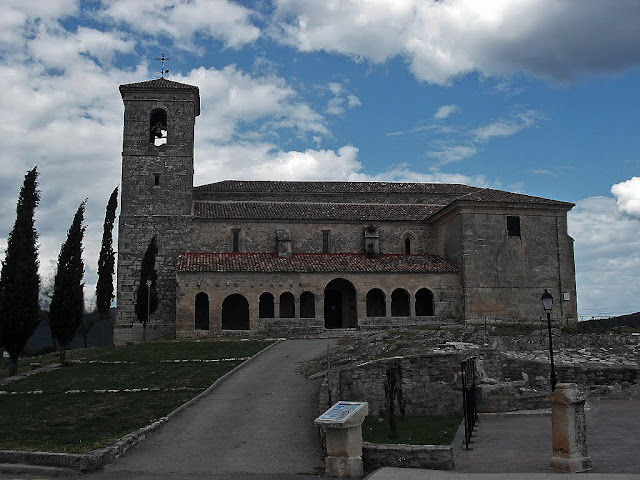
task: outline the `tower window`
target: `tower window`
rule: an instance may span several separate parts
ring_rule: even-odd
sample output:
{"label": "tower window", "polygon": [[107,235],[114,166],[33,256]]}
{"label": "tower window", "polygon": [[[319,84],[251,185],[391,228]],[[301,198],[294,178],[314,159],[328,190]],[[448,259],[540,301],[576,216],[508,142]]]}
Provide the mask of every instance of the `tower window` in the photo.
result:
{"label": "tower window", "polygon": [[404,243],[404,248],[405,252],[404,253],[408,255],[411,254],[411,239],[408,237],[406,237]]}
{"label": "tower window", "polygon": [[167,114],[165,110],[158,108],[152,111],[150,117],[150,128],[149,141],[155,146],[159,146],[167,143],[168,134],[167,129]]}
{"label": "tower window", "polygon": [[329,253],[329,231],[322,231],[322,252],[325,253]]}
{"label": "tower window", "polygon": [[521,234],[520,229],[520,217],[516,216],[507,216],[507,228],[508,236],[520,237]]}
{"label": "tower window", "polygon": [[154,186],[159,186],[160,184],[160,178],[161,174],[157,173],[154,173]]}
{"label": "tower window", "polygon": [[233,229],[232,232],[232,252],[239,252],[240,250],[240,230],[238,229]]}

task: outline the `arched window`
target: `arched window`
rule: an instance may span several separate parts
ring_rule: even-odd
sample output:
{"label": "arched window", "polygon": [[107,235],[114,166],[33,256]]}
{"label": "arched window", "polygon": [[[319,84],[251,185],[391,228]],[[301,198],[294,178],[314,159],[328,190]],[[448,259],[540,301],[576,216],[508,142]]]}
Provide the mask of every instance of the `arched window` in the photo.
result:
{"label": "arched window", "polygon": [[274,318],[274,298],[272,294],[267,292],[265,292],[259,296],[259,318]]}
{"label": "arched window", "polygon": [[295,300],[293,294],[289,292],[286,292],[280,295],[280,318],[295,318]]}
{"label": "arched window", "polygon": [[151,112],[150,119],[149,142],[156,146],[159,146],[167,143],[168,134],[167,125],[167,114],[165,110],[161,108],[156,108]]}
{"label": "arched window", "polygon": [[369,317],[385,317],[386,315],[385,295],[383,291],[377,288],[374,288],[367,293],[366,301],[367,315]]}
{"label": "arched window", "polygon": [[209,330],[209,300],[208,295],[203,292],[201,292],[196,295],[195,300],[195,330]]}
{"label": "arched window", "polygon": [[415,300],[416,316],[434,316],[433,301],[433,293],[429,289],[423,288],[416,292]]}
{"label": "arched window", "polygon": [[244,296],[237,294],[233,294],[226,297],[222,305],[222,329],[233,330],[249,330],[250,326],[249,317],[249,306],[248,302]]}
{"label": "arched window", "polygon": [[404,289],[399,288],[394,290],[391,297],[391,316],[397,317],[410,316],[410,310],[409,293]]}
{"label": "arched window", "polygon": [[306,291],[301,294],[300,301],[300,318],[315,318],[315,298],[314,294],[308,291]]}
{"label": "arched window", "polygon": [[408,232],[403,235],[402,240],[402,250],[403,254],[407,254],[408,255],[412,254],[416,252],[416,243],[414,235],[410,232]]}

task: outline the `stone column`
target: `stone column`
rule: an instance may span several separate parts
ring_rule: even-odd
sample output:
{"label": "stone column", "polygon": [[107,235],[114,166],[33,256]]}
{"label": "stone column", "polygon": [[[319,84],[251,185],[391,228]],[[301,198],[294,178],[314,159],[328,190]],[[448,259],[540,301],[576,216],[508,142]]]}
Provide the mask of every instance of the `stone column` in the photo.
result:
{"label": "stone column", "polygon": [[360,478],[363,474],[362,449],[362,431],[361,426],[368,412],[368,404],[364,402],[338,402],[332,408],[316,419],[314,423],[325,426],[327,456],[325,460],[326,466],[326,474],[333,477],[348,478]]}
{"label": "stone column", "polygon": [[592,462],[587,451],[587,441],[585,414],[584,410],[585,400],[584,393],[578,389],[578,385],[573,383],[560,383],[556,385],[556,390],[550,394],[552,413],[552,457],[550,465],[552,469],[573,473],[591,470]]}

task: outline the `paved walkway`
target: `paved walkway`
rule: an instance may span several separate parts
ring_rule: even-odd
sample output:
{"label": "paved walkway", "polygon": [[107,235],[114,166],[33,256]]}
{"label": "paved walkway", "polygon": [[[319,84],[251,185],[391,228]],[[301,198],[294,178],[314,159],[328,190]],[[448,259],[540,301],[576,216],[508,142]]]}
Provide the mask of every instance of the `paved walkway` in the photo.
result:
{"label": "paved walkway", "polygon": [[318,436],[313,423],[319,388],[319,380],[312,382],[299,372],[302,363],[323,354],[328,344],[333,344],[336,340],[287,340],[273,347],[224,382],[208,396],[175,417],[165,425],[101,472],[87,476],[95,480],[120,479],[264,479],[308,479],[323,469],[324,461]]}

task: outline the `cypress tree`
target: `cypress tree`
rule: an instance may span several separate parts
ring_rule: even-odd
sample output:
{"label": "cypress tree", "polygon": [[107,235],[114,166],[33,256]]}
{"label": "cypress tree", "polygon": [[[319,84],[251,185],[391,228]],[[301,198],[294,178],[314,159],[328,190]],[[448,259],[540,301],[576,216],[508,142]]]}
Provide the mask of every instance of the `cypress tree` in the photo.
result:
{"label": "cypress tree", "polygon": [[[155,262],[158,251],[155,235],[151,240],[147,248],[143,257],[140,273],[140,279],[136,295],[135,313],[138,319],[143,325],[143,338],[145,342],[147,338],[147,330],[148,316],[156,311],[158,304],[158,300],[156,288],[157,274],[155,270]],[[147,284],[147,280],[151,281],[150,288]]]}
{"label": "cypress tree", "polygon": [[0,339],[11,358],[10,375],[16,375],[18,359],[27,341],[39,323],[39,296],[40,279],[38,273],[37,233],[34,222],[34,213],[40,199],[40,193],[37,188],[37,166],[25,174],[16,209],[16,221],[7,241],[7,248],[0,275]]}
{"label": "cypress tree", "polygon": [[85,227],[82,225],[86,203],[86,199],[80,205],[74,216],[73,221],[68,231],[67,239],[62,245],[58,259],[58,263],[54,281],[54,289],[49,311],[50,325],[53,338],[57,341],[60,349],[60,361],[64,366],[66,359],[66,349],[74,337],[83,317],[84,309],[83,283],[84,267],[82,259],[82,243]]}
{"label": "cypress tree", "polygon": [[100,332],[100,347],[104,346],[104,326],[105,320],[110,320],[111,307],[111,303],[114,298],[113,276],[115,263],[115,257],[113,249],[112,231],[114,225],[117,203],[118,187],[116,187],[112,193],[107,204],[103,228],[102,244],[98,262],[98,279],[96,287],[96,308],[99,312]]}

